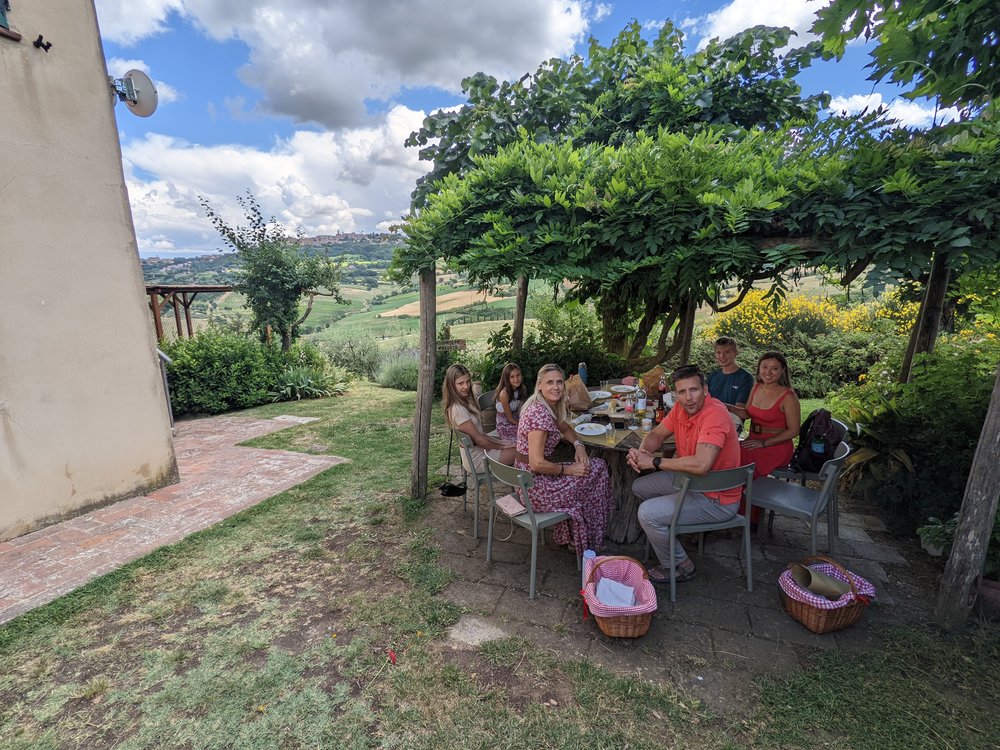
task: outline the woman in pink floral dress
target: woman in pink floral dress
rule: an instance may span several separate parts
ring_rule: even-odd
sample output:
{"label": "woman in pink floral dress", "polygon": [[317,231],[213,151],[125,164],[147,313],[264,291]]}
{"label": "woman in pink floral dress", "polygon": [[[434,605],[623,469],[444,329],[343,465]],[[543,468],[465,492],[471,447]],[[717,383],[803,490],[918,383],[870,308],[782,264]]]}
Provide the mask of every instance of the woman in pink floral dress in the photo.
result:
{"label": "woman in pink floral dress", "polygon": [[[572,544],[579,556],[586,549],[598,550],[604,548],[604,534],[608,518],[613,506],[608,469],[604,461],[598,458],[589,458],[582,442],[578,440],[573,428],[568,422],[569,415],[563,371],[557,365],[547,364],[539,370],[534,392],[521,408],[516,441],[518,456],[515,466],[523,470],[530,470],[534,476],[534,483],[529,496],[535,512],[566,512],[572,520],[553,526],[554,539],[557,544]],[[570,463],[555,462],[549,458],[562,438],[575,445],[575,460]]]}

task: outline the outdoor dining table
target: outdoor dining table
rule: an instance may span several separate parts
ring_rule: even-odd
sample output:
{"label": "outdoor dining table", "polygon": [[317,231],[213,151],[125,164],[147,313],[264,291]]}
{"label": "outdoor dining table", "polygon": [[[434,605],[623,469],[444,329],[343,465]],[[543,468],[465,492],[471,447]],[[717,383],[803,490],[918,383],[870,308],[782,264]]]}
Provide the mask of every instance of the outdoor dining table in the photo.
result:
{"label": "outdoor dining table", "polygon": [[[642,534],[637,515],[638,508],[640,501],[632,491],[632,483],[639,476],[627,463],[627,453],[632,448],[638,448],[647,433],[637,430],[633,431],[617,426],[610,441],[606,433],[594,436],[578,434],[579,439],[588,447],[589,451],[601,458],[607,463],[612,491],[616,504],[606,529],[606,537],[616,543],[633,543],[638,541]],[[656,454],[671,457],[674,452],[674,445],[671,437]]]}

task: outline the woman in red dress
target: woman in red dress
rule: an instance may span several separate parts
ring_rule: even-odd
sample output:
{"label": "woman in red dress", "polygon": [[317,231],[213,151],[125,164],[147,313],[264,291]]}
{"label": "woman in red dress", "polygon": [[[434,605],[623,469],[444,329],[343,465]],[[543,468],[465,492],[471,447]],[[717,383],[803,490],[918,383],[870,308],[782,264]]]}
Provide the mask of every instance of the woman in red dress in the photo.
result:
{"label": "woman in red dress", "polygon": [[[741,410],[735,410],[738,415],[751,420],[749,435],[741,444],[741,463],[756,462],[754,478],[765,476],[781,467],[788,465],[794,453],[793,439],[798,435],[800,427],[800,403],[790,383],[786,358],[781,352],[769,351],[761,355],[757,365],[756,380],[745,407]],[[756,507],[751,522],[756,523],[759,519],[760,509]],[[740,513],[745,512],[741,503]]]}

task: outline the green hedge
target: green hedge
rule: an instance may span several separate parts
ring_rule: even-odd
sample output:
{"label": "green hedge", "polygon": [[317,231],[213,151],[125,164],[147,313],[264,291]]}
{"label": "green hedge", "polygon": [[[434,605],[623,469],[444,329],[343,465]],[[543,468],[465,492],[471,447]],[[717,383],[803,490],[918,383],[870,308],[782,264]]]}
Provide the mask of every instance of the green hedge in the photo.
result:
{"label": "green hedge", "polygon": [[895,383],[896,360],[877,366],[864,380],[863,385],[844,388],[829,399],[834,414],[861,426],[861,434],[852,437],[853,455],[848,459],[846,478],[887,509],[899,530],[910,532],[932,517],[947,518],[959,509],[996,376],[997,363],[1000,358],[1000,342],[991,334],[943,336],[933,354],[916,357],[910,383],[903,385]]}
{"label": "green hedge", "polygon": [[328,366],[327,358],[311,344],[297,342],[288,353],[282,353],[280,347],[218,328],[208,328],[187,339],[162,340],[159,346],[173,362],[167,368],[172,408],[175,415],[215,414],[254,406],[285,398],[274,396],[284,390],[281,386],[287,368],[305,368],[322,373]]}

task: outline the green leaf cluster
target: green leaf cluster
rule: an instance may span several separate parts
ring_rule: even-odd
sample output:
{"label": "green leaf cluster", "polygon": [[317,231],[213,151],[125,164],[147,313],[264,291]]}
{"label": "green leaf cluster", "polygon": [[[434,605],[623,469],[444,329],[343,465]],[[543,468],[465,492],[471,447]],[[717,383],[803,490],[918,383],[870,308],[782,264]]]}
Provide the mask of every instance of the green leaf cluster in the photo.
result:
{"label": "green leaf cluster", "polygon": [[1000,8],[994,0],[835,0],[817,11],[818,19],[811,30],[823,37],[824,52],[828,56],[843,57],[848,43],[860,37],[876,43],[871,52],[870,80],[912,85],[912,90],[904,95],[909,98],[938,97],[940,104],[978,107],[995,98],[1000,88]]}

